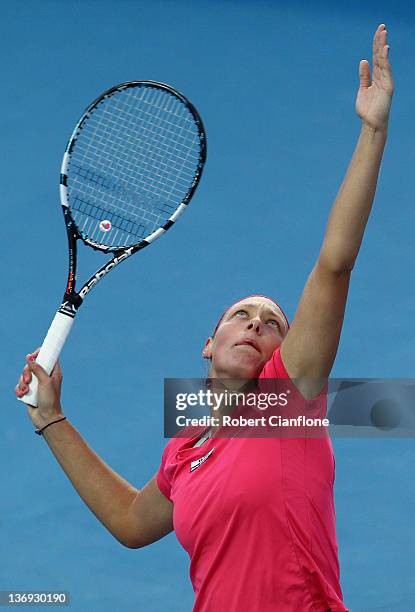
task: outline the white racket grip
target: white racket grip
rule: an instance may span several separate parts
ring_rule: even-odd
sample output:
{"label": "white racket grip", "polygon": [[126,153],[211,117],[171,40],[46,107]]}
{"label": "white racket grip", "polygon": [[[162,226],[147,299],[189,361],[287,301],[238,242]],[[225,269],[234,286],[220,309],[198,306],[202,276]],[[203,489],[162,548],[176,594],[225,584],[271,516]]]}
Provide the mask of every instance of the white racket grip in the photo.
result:
{"label": "white racket grip", "polygon": [[[58,359],[67,337],[73,324],[74,318],[64,314],[57,312],[48,331],[38,355],[35,361],[40,364],[49,376],[52,371]],[[37,407],[37,394],[38,382],[37,378],[33,374],[32,380],[29,386],[29,391],[19,399],[25,403]]]}

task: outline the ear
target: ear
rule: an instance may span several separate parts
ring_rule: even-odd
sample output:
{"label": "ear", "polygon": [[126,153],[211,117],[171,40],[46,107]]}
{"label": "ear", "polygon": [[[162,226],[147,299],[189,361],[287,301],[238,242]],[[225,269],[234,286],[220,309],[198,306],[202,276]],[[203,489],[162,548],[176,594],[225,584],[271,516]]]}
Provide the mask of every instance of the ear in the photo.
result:
{"label": "ear", "polygon": [[211,346],[213,342],[213,338],[211,337],[209,337],[206,342],[203,350],[202,353],[203,358],[207,359],[211,359],[212,357],[212,355]]}

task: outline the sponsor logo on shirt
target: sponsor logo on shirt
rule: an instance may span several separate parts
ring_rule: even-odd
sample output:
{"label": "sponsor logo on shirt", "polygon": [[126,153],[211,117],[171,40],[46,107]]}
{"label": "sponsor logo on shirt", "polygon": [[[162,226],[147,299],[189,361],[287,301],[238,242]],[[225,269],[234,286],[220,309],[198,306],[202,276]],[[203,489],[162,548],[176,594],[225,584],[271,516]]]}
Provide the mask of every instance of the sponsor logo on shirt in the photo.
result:
{"label": "sponsor logo on shirt", "polygon": [[212,448],[207,454],[198,459],[191,462],[190,467],[190,472],[194,471],[196,469],[201,465],[208,459],[215,449],[216,448]]}

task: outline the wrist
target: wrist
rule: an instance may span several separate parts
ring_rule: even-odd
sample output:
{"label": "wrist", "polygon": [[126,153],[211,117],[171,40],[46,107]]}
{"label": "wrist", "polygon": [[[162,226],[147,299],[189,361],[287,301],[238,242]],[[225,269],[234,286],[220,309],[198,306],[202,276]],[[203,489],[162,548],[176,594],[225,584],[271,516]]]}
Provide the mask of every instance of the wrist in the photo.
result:
{"label": "wrist", "polygon": [[388,132],[388,122],[380,126],[374,126],[367,122],[362,120],[361,128],[361,132],[368,135],[372,137],[380,137],[386,139]]}
{"label": "wrist", "polygon": [[37,418],[33,419],[33,423],[37,429],[41,429],[49,423],[53,421],[64,417],[64,415],[61,408],[49,413],[40,415],[40,414],[36,415]]}
{"label": "wrist", "polygon": [[62,415],[62,416],[51,421],[47,424],[42,427],[35,429],[35,434],[40,435],[44,435],[43,431],[48,430],[49,426],[53,426],[58,423],[65,421],[67,417]]}

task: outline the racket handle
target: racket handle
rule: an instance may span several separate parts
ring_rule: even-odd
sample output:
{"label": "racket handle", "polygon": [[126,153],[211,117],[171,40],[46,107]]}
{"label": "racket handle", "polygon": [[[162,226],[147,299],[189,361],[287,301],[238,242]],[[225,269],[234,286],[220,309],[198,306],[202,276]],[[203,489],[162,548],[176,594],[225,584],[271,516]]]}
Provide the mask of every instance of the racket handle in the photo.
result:
{"label": "racket handle", "polygon": [[[36,360],[44,369],[48,375],[50,375],[58,359],[64,344],[72,326],[74,318],[64,314],[57,312],[48,331]],[[37,407],[37,397],[38,381],[35,375],[32,375],[32,380],[29,386],[29,390],[23,397],[17,398],[25,403]]]}

